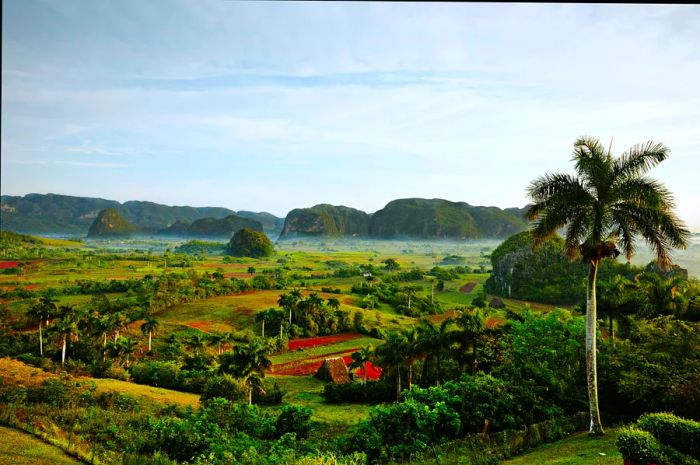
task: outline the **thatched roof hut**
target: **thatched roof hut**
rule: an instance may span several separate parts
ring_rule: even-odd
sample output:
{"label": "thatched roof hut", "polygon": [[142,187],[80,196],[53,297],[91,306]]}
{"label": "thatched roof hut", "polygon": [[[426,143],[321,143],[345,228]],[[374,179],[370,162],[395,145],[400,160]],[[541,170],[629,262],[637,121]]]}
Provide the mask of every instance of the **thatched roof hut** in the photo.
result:
{"label": "thatched roof hut", "polygon": [[350,382],[349,372],[342,358],[338,357],[336,358],[329,358],[325,360],[318,370],[315,376],[319,379],[337,384],[344,384]]}

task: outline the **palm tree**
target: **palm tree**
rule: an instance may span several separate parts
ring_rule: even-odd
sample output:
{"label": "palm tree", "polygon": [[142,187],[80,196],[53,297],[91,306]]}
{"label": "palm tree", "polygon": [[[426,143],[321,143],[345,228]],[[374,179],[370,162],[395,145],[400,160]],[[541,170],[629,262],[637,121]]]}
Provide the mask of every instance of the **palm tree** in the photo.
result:
{"label": "palm tree", "polygon": [[452,342],[454,327],[454,320],[447,318],[439,326],[426,319],[421,320],[417,328],[418,336],[416,352],[423,353],[426,357],[423,367],[423,371],[420,382],[424,383],[427,378],[429,363],[430,359],[435,361],[436,382],[440,383],[442,379],[442,361],[443,355],[449,348]]}
{"label": "palm tree", "polygon": [[646,272],[642,274],[638,277],[639,287],[643,294],[646,301],[642,309],[642,313],[646,316],[656,316],[662,314],[672,314],[679,318],[684,312],[686,302],[684,298],[684,294],[688,286],[687,280],[681,276],[674,276],[667,278],[655,273]]}
{"label": "palm tree", "polygon": [[400,332],[391,332],[387,334],[385,342],[376,348],[376,353],[380,361],[380,365],[387,371],[393,370],[396,374],[396,388],[397,402],[400,402],[401,384],[401,368],[406,362],[408,357],[407,350],[407,341],[404,334]]}
{"label": "palm tree", "polygon": [[217,350],[217,355],[220,355],[222,353],[221,349],[223,344],[227,341],[229,337],[227,334],[217,331],[208,336],[208,344],[211,346],[216,346]]}
{"label": "palm tree", "polygon": [[670,262],[669,251],[671,247],[685,247],[689,238],[689,232],[673,212],[674,202],[671,193],[657,181],[644,176],[647,171],[667,158],[669,150],[662,144],[651,142],[635,146],[615,159],[596,139],[584,136],[575,142],[572,160],[575,164],[576,175],[558,173],[545,175],[533,181],[526,189],[533,204],[528,208],[527,217],[533,222],[532,234],[536,244],[540,244],[561,228],[565,228],[565,250],[570,259],[579,256],[589,265],[587,292],[586,358],[590,421],[590,434],[604,434],[598,407],[596,358],[596,281],[599,264],[605,258],[616,258],[620,253],[618,246],[629,260],[635,252],[637,236],[641,236],[655,251],[660,266],[667,268]]}
{"label": "palm tree", "polygon": [[296,308],[298,303],[302,298],[302,293],[297,289],[293,289],[290,293],[286,294],[281,294],[278,299],[278,305],[289,312],[289,324],[292,325],[292,311]]}
{"label": "palm tree", "polygon": [[471,372],[475,373],[478,365],[477,358],[477,350],[478,338],[485,331],[485,326],[483,316],[479,310],[471,311],[464,310],[454,321],[460,329],[456,332],[455,339],[459,342],[461,352],[466,352],[467,346],[471,345],[472,358],[471,363]]}
{"label": "palm tree", "polygon": [[269,351],[268,347],[264,340],[255,337],[249,344],[235,346],[233,351],[222,354],[219,358],[219,371],[222,373],[227,373],[244,380],[249,389],[249,404],[252,404],[252,395],[253,389],[259,386],[261,379],[264,378],[264,370],[270,367],[273,364],[267,356]]}
{"label": "palm tree", "polygon": [[198,355],[200,350],[204,348],[205,344],[205,340],[201,334],[197,333],[197,334],[192,335],[189,339],[185,341],[186,346],[194,351],[195,355]]}
{"label": "palm tree", "polygon": [[633,283],[622,275],[616,275],[610,280],[601,282],[598,287],[600,292],[600,297],[598,300],[602,311],[607,314],[609,321],[609,326],[608,333],[614,345],[615,338],[614,325],[614,318],[624,312],[624,309],[629,306],[631,301],[629,292],[633,287]]}
{"label": "palm tree", "polygon": [[157,330],[159,326],[159,322],[152,316],[148,316],[145,321],[141,326],[141,330],[144,335],[148,335],[148,351],[151,352],[152,348],[152,335],[156,334]]}
{"label": "palm tree", "polygon": [[420,341],[420,334],[415,327],[404,329],[403,334],[406,340],[406,351],[408,368],[407,385],[409,390],[412,390],[413,368],[414,363],[424,356]]}
{"label": "palm tree", "polygon": [[363,372],[363,385],[366,385],[367,377],[367,362],[371,361],[373,357],[374,353],[374,349],[371,345],[360,347],[360,350],[351,354],[351,357],[353,361],[350,365],[349,369],[353,370],[356,368],[362,368]]}
{"label": "palm tree", "polygon": [[420,286],[410,285],[402,288],[403,293],[405,294],[407,298],[408,309],[410,312],[411,308],[411,298],[416,296],[417,292],[421,290]]}
{"label": "palm tree", "polygon": [[338,310],[341,304],[338,298],[333,297],[328,299],[327,298],[327,303],[328,307],[334,310]]}
{"label": "palm tree", "polygon": [[43,356],[43,341],[42,324],[43,320],[46,320],[48,325],[48,320],[57,313],[57,308],[55,304],[57,301],[48,296],[45,296],[40,299],[38,303],[32,306],[27,314],[34,319],[38,320],[39,326],[39,339],[40,355]]}
{"label": "palm tree", "polygon": [[62,350],[61,365],[63,366],[65,362],[67,345],[67,340],[73,338],[78,332],[78,321],[75,316],[74,307],[70,305],[62,305],[59,309],[61,316],[61,318],[55,327],[56,332],[61,336],[62,346]]}
{"label": "palm tree", "polygon": [[126,356],[125,359],[126,367],[129,368],[130,359],[130,355],[134,354],[138,346],[138,342],[130,337],[121,337],[117,343],[120,348],[120,353]]}

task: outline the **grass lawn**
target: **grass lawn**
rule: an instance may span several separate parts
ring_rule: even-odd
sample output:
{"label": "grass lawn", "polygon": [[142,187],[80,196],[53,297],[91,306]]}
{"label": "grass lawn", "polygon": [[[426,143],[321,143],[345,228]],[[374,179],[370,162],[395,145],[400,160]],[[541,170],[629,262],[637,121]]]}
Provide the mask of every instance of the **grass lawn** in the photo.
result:
{"label": "grass lawn", "polygon": [[[267,375],[266,379],[273,382],[277,382],[281,389],[286,391],[283,401],[283,405],[298,405],[313,409],[312,419],[324,423],[326,427],[344,429],[367,417],[371,406],[366,404],[329,404],[325,403],[321,393],[326,383],[311,376],[283,376]],[[279,409],[279,406],[264,407],[273,411]]]}
{"label": "grass lawn", "polygon": [[111,379],[90,379],[90,381],[94,381],[97,386],[96,392],[101,392],[114,391],[132,396],[150,402],[156,402],[162,404],[175,404],[179,406],[191,406],[195,408],[199,406],[199,395],[191,393],[182,392],[117,380]]}
{"label": "grass lawn", "polygon": [[618,465],[622,464],[622,457],[615,445],[615,439],[617,435],[617,430],[609,429],[604,437],[589,437],[587,432],[576,433],[565,439],[549,444],[542,445],[527,453],[503,462],[503,465],[527,465],[531,464],[550,465]]}
{"label": "grass lawn", "polygon": [[0,426],[0,465],[78,465],[82,463],[67,455],[60,449],[44,442],[26,433],[10,428]]}

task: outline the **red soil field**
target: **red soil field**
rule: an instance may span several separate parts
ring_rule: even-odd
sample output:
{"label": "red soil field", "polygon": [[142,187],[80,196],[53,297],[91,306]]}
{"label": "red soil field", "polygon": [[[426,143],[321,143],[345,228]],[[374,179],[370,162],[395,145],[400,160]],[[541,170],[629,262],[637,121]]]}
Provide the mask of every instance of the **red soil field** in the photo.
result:
{"label": "red soil field", "polygon": [[187,323],[187,326],[207,332],[207,329],[211,326],[215,324],[214,322],[206,321],[195,321]]}
{"label": "red soil field", "polygon": [[276,374],[284,374],[283,371],[301,366],[311,365],[316,362],[322,363],[327,358],[338,355],[346,355],[357,351],[357,348],[356,348],[328,353],[321,355],[298,360],[277,364],[272,366],[270,372]]}
{"label": "red soil field", "polygon": [[332,344],[358,338],[359,334],[354,333],[352,334],[343,334],[310,338],[293,340],[288,343],[288,350],[294,350]]}
{"label": "red soil field", "polygon": [[467,283],[460,288],[459,291],[463,293],[469,293],[473,290],[476,285],[476,283],[472,282],[468,282],[470,283]]}
{"label": "red soil field", "polygon": [[[326,354],[319,359],[299,364],[282,364],[277,366],[273,366],[271,372],[277,375],[296,376],[305,376],[314,375],[323,363],[325,359],[338,354]],[[378,380],[381,375],[381,368],[374,365],[370,362],[367,362],[367,380]],[[353,362],[349,354],[342,357],[346,366],[348,366]],[[363,378],[363,369],[359,368],[354,371],[355,376],[360,379]],[[357,350],[350,350],[351,353]],[[341,353],[349,353],[345,351]]]}
{"label": "red soil field", "polygon": [[1,262],[0,263],[0,269],[14,268],[17,267],[18,263],[18,261],[3,261]]}

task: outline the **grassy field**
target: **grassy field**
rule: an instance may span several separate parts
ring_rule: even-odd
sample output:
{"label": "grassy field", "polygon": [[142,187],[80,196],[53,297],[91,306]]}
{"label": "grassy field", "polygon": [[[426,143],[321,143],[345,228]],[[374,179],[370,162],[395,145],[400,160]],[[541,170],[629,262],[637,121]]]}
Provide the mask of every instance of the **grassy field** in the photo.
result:
{"label": "grassy field", "polygon": [[162,404],[174,404],[180,406],[191,406],[195,408],[199,406],[199,395],[195,394],[171,390],[112,379],[91,379],[97,386],[96,393],[113,391],[128,395],[150,402],[154,402]]}
{"label": "grassy field", "polygon": [[78,465],[82,463],[67,455],[60,449],[44,442],[26,433],[10,428],[0,426],[0,465]]}
{"label": "grassy field", "polygon": [[547,465],[618,465],[622,463],[622,457],[615,445],[615,441],[617,430],[609,429],[604,437],[589,437],[587,432],[576,433],[565,439],[549,444],[542,445],[527,453],[503,462],[503,465],[528,465],[532,464]]}

